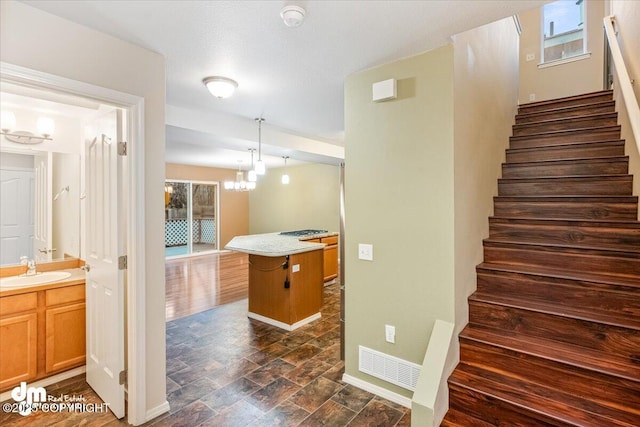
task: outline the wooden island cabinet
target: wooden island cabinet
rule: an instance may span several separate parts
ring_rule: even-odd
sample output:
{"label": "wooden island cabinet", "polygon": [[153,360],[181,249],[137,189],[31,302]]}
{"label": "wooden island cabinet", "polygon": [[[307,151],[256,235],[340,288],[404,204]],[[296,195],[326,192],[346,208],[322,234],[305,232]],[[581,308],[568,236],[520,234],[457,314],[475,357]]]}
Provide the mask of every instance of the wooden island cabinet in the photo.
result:
{"label": "wooden island cabinet", "polygon": [[338,235],[332,235],[325,237],[309,239],[305,241],[320,243],[327,245],[324,248],[324,257],[323,266],[324,282],[328,282],[336,278],[337,278],[339,265],[338,264]]}
{"label": "wooden island cabinet", "polygon": [[76,273],[69,281],[23,289],[0,291],[0,392],[14,387],[22,381],[32,382],[85,364],[86,343],[86,317],[84,272]]}

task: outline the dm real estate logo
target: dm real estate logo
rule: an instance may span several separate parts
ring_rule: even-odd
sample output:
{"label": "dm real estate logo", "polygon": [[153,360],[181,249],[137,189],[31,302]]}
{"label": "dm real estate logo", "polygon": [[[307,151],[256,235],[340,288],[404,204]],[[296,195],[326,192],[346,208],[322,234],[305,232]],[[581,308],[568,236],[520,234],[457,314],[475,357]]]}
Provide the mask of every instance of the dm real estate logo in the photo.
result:
{"label": "dm real estate logo", "polygon": [[12,390],[11,395],[15,402],[18,402],[18,411],[21,415],[25,416],[29,415],[34,407],[34,404],[47,402],[47,393],[45,388],[41,387],[27,387],[26,382],[21,382],[20,386],[16,387]]}

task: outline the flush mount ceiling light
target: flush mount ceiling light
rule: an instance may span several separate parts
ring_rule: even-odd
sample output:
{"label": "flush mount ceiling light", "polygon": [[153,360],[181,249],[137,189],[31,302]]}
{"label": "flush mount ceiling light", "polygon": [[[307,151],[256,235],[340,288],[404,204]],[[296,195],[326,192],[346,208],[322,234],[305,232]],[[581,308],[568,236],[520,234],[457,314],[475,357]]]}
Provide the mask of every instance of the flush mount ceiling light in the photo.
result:
{"label": "flush mount ceiling light", "polygon": [[218,98],[226,98],[230,97],[238,86],[238,83],[232,79],[220,76],[211,76],[202,80],[204,84],[212,95]]}
{"label": "flush mount ceiling light", "polygon": [[281,9],[280,15],[284,22],[286,26],[291,27],[296,27],[300,26],[303,22],[305,17],[305,10],[301,7],[294,5],[287,5]]}
{"label": "flush mount ceiling light", "polygon": [[52,141],[52,136],[55,130],[55,124],[53,119],[46,117],[40,117],[37,121],[36,125],[38,134],[32,133],[34,132],[14,130],[16,126],[16,119],[14,113],[9,111],[2,111],[0,114],[0,126],[1,134],[9,141],[22,144],[39,144],[46,140]]}

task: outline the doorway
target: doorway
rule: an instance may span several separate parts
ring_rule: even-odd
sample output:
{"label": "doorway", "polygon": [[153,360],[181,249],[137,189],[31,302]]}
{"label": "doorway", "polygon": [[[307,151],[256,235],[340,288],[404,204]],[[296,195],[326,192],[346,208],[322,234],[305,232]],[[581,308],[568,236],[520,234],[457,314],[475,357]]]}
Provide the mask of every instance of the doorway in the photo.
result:
{"label": "doorway", "polygon": [[[125,221],[110,229],[110,233],[125,237],[122,241],[125,247],[123,252],[129,254],[125,270],[119,270],[117,282],[111,285],[123,289],[125,281],[131,285],[126,288],[127,296],[122,291],[117,297],[116,304],[101,307],[101,317],[112,324],[122,325],[122,334],[95,334],[87,330],[87,339],[101,340],[108,335],[117,344],[102,343],[110,349],[109,360],[119,359],[124,367],[125,357],[128,367],[127,383],[128,409],[128,422],[138,424],[147,418],[145,403],[146,396],[145,387],[145,331],[146,327],[144,259],[145,255],[144,178],[134,171],[144,169],[143,131],[144,127],[144,102],[140,97],[1,62],[0,77],[4,89],[9,85],[24,87],[26,92],[40,91],[43,99],[75,97],[84,99],[87,104],[103,104],[121,111],[127,124],[123,139],[114,139],[103,132],[97,137],[106,146],[111,146],[120,151],[120,141],[127,141],[128,155],[122,159],[122,180],[116,192],[121,203],[121,212]],[[86,220],[80,217],[81,233],[85,233],[89,226]],[[114,368],[112,377],[118,383],[121,372]],[[74,138],[63,137],[58,140],[58,146]],[[61,190],[58,194],[60,201],[69,194]],[[85,170],[83,163],[80,175],[84,176]],[[126,356],[124,352],[125,344],[129,350]],[[79,198],[84,199],[87,195],[83,193]],[[124,408],[124,393],[122,393],[122,402]],[[125,311],[128,321],[125,325]],[[169,406],[165,403],[161,410]],[[119,353],[114,347],[122,349]],[[116,268],[119,261],[116,256]],[[92,311],[88,305],[87,312]]]}
{"label": "doorway", "polygon": [[219,247],[219,187],[218,182],[166,180],[165,185],[165,257],[172,258],[196,254],[200,255],[217,251]]}

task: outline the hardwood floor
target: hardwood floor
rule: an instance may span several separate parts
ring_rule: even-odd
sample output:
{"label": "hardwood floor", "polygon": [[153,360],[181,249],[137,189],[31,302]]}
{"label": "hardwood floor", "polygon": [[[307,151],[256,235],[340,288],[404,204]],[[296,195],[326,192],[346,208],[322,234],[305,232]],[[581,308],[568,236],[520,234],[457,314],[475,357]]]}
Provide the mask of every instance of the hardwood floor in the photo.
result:
{"label": "hardwood floor", "polygon": [[[167,354],[167,398],[170,404],[170,412],[148,422],[144,426],[199,427],[214,426],[235,427],[294,426],[351,426],[402,427],[410,425],[411,411],[385,399],[342,382],[344,364],[340,359],[339,284],[324,286],[323,295],[322,318],[292,332],[288,332],[247,317],[248,268],[246,255],[223,254],[173,260],[167,263],[167,311],[176,319],[167,322],[166,350]],[[73,426],[112,427],[129,425],[123,420],[117,420],[110,412],[92,413],[69,412],[56,414],[40,412],[25,416],[0,412],[0,424],[4,427],[32,426]],[[82,375],[45,388],[49,394],[83,396],[88,403],[102,403]]]}
{"label": "hardwood floor", "polygon": [[248,298],[248,255],[234,252],[223,252],[223,253],[167,260],[165,265],[166,283],[166,320],[170,321],[204,311],[218,306]]}

